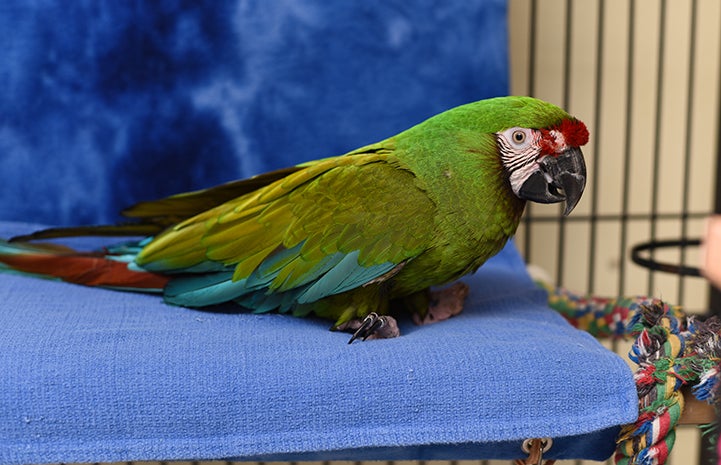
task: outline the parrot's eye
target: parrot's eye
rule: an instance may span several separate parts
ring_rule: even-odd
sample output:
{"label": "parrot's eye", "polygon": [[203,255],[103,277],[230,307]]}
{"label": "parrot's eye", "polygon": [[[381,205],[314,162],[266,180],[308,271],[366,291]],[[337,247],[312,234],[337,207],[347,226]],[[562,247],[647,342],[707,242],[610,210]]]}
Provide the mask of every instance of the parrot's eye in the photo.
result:
{"label": "parrot's eye", "polygon": [[498,134],[499,140],[501,140],[508,150],[523,151],[529,148],[533,143],[535,139],[532,129],[520,127],[512,127]]}
{"label": "parrot's eye", "polygon": [[517,144],[521,144],[526,140],[526,136],[525,132],[518,130],[517,130],[513,132],[512,137],[513,142]]}

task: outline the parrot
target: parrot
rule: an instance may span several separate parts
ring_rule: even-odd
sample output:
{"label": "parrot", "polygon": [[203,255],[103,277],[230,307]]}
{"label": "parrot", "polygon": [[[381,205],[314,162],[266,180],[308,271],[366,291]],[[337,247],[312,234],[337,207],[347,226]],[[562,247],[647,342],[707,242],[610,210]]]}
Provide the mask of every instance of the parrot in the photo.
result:
{"label": "parrot", "polygon": [[[0,242],[0,270],[120,290],[161,293],[166,303],[195,309],[233,302],[247,310],[260,313],[274,311],[301,317],[312,315],[333,321],[331,329],[352,332],[351,341],[399,336],[397,312],[410,312],[417,324],[445,319],[460,312],[469,288],[456,280],[473,272],[502,249],[516,231],[527,201],[547,204],[565,202],[562,215],[568,215],[577,205],[585,188],[586,168],[581,148],[590,138],[584,123],[553,104],[532,97],[510,96],[485,99],[451,108],[389,138],[334,157],[324,158],[204,189],[138,203],[121,212],[129,221],[116,224],[50,228]],[[135,239],[94,251],[77,251],[47,239],[80,236],[131,236]]]}

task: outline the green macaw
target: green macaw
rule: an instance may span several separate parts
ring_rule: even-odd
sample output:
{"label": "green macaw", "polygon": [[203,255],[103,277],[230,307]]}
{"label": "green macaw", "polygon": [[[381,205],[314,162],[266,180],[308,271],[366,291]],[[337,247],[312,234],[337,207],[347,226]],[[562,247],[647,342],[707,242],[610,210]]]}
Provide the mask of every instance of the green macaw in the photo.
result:
{"label": "green macaw", "polygon": [[[466,293],[463,285],[452,286],[449,292],[433,295],[428,288],[453,281],[475,270],[501,250],[517,228],[527,200],[543,203],[565,202],[565,215],[572,211],[584,191],[586,172],[581,147],[589,138],[585,125],[558,107],[531,97],[501,97],[476,102],[450,109],[392,137],[336,157],[326,158],[207,189],[138,204],[122,212],[135,223],[44,230],[0,243],[0,259],[5,269],[54,277],[81,284],[146,291],[161,291],[167,303],[189,307],[201,307],[232,301],[256,312],[278,311],[302,317],[311,313],[334,321],[333,329],[355,330],[354,337],[393,337],[399,333],[390,311],[403,308],[415,314],[418,321],[430,321],[459,311]],[[106,248],[102,253],[84,253],[27,241],[77,235],[147,235],[146,241]]]}

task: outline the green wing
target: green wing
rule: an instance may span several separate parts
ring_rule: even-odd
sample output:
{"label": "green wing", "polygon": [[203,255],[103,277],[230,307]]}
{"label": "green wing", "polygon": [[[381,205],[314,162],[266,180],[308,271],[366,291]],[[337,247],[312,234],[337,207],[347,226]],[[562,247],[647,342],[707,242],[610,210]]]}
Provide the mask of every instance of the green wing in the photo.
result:
{"label": "green wing", "polygon": [[411,172],[403,168],[395,157],[376,149],[370,153],[338,157],[311,163],[266,186],[197,215],[165,231],[146,246],[135,261],[147,270],[185,274],[170,283],[166,289],[166,299],[173,303],[189,306],[203,306],[233,300],[260,311],[275,309],[287,310],[297,303],[307,303],[356,288],[392,275],[406,262],[423,252],[431,242],[435,207]]}

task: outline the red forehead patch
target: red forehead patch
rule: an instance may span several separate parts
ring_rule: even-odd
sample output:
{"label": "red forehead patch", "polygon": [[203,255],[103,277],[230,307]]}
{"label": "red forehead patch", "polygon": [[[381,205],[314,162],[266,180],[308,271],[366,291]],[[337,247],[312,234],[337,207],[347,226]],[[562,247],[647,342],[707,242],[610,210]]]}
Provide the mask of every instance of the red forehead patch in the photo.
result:
{"label": "red forehead patch", "polygon": [[575,119],[564,119],[558,127],[554,128],[562,134],[568,147],[577,147],[585,145],[588,141],[589,137],[589,133],[587,128],[583,122]]}

